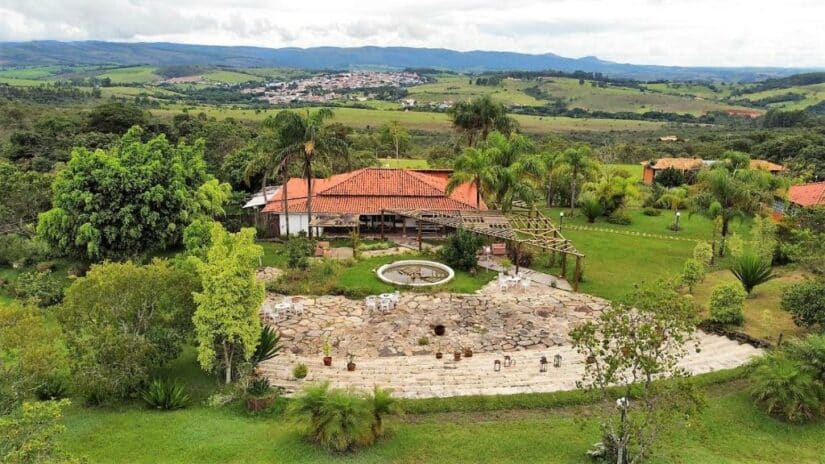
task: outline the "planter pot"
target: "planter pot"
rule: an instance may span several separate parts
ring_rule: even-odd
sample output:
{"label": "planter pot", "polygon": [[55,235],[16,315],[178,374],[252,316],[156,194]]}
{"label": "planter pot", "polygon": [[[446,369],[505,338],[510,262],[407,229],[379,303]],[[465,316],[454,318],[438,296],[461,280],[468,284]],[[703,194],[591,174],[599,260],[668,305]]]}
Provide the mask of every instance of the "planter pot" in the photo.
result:
{"label": "planter pot", "polygon": [[473,356],[473,351],[470,349],[465,349],[463,352],[463,354],[465,358],[469,358]]}
{"label": "planter pot", "polygon": [[276,397],[274,394],[269,396],[261,397],[259,398],[255,397],[251,397],[247,399],[246,405],[248,412],[258,412],[264,410],[268,408],[273,404]]}
{"label": "planter pot", "polygon": [[349,363],[347,363],[347,371],[355,371],[356,367],[356,364],[351,362]]}
{"label": "planter pot", "polygon": [[437,359],[442,359],[443,355],[443,353],[442,352],[439,352],[435,353],[436,360]]}
{"label": "planter pot", "polygon": [[440,324],[434,327],[434,331],[435,335],[439,336],[443,336],[445,334],[446,330],[445,326]]}
{"label": "planter pot", "polygon": [[455,353],[454,351],[454,361],[460,361],[461,359],[461,355],[462,355],[460,351],[456,351]]}
{"label": "planter pot", "polygon": [[596,357],[594,356],[588,356],[586,359],[586,363],[588,364],[592,364],[596,362]]}
{"label": "planter pot", "polygon": [[324,366],[331,366],[332,364],[332,357],[328,356],[326,356],[323,358],[323,362]]}

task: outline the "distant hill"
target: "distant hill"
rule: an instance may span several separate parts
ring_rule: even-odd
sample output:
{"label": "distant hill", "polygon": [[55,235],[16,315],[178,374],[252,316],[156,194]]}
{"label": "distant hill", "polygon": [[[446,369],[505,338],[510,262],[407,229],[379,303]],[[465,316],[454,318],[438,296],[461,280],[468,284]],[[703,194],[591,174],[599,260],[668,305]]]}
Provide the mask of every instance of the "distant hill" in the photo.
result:
{"label": "distant hill", "polygon": [[0,42],[0,66],[75,65],[95,65],[106,64],[129,65],[141,64],[154,65],[220,65],[236,67],[286,67],[310,69],[370,69],[433,68],[460,71],[480,71],[513,70],[537,71],[544,70],[600,72],[613,77],[643,80],[719,80],[748,82],[781,77],[814,70],[801,68],[770,68],[748,67],[739,68],[654,66],[619,63],[601,60],[595,57],[568,58],[549,53],[538,55],[509,52],[477,51],[463,52],[445,49],[398,47],[369,47],[343,48],[337,47],[291,48],[234,47],[164,43],[119,43],[96,41],[69,42],[47,41]]}

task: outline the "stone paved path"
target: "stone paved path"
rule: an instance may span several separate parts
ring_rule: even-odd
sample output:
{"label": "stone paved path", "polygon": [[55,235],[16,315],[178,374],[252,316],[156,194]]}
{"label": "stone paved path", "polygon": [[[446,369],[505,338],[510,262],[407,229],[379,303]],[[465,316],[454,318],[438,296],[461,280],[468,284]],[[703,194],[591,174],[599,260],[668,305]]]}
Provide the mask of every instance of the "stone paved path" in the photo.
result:
{"label": "stone paved path", "polygon": [[[356,358],[357,369],[353,372],[346,371],[344,354],[335,353],[332,367],[323,367],[321,355],[301,356],[287,353],[265,363],[263,369],[273,384],[283,386],[290,392],[298,390],[308,382],[327,380],[335,387],[350,387],[367,390],[377,386],[393,389],[395,396],[411,398],[442,397],[483,394],[487,395],[558,391],[575,389],[584,368],[584,358],[567,345],[545,349],[534,349],[507,353],[515,359],[515,365],[497,372],[493,370],[493,360],[502,358],[502,353],[477,353],[458,362],[453,362],[451,353],[445,353],[443,360],[438,360],[432,355]],[[695,374],[736,367],[760,354],[760,350],[719,336],[698,333],[701,350],[698,354],[692,351],[683,361],[683,366]],[[550,365],[546,373],[539,373],[539,359],[544,354],[551,360],[556,353],[563,356],[562,367],[556,369]],[[292,367],[299,362],[307,364],[309,374],[305,380],[295,380],[291,374]]]}
{"label": "stone paved path", "polygon": [[[557,288],[563,290],[572,291],[572,287],[565,279],[527,268],[522,268],[518,271],[523,274],[533,282],[543,285]],[[478,263],[480,267],[488,269],[495,272],[504,272],[505,270],[495,259],[480,259]]]}

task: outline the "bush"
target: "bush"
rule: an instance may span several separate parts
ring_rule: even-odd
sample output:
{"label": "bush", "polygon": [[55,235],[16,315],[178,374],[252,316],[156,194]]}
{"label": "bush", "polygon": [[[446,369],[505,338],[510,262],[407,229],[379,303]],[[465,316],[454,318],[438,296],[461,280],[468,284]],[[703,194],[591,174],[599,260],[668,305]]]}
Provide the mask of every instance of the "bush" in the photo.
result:
{"label": "bush", "polygon": [[659,209],[653,208],[651,207],[647,207],[643,209],[643,214],[647,216],[653,216],[651,217],[660,216],[663,212]]}
{"label": "bush", "polygon": [[795,340],[787,344],[784,348],[784,350],[790,358],[798,361],[813,369],[816,378],[821,382],[825,382],[825,334],[812,335],[800,340]]}
{"label": "bush", "polygon": [[596,219],[604,213],[604,207],[597,197],[591,192],[584,192],[579,198],[578,205],[580,210],[586,217],[589,223],[594,223]]}
{"label": "bush", "polygon": [[357,447],[370,445],[384,434],[383,418],[388,415],[399,413],[400,409],[396,399],[392,397],[390,391],[375,387],[371,395],[366,395],[347,390],[329,389],[329,384],[325,383],[307,386],[301,395],[294,399],[290,407],[290,414],[305,424],[308,437],[317,444],[329,450],[342,452],[352,450]]}
{"label": "bush", "polygon": [[740,325],[744,320],[743,311],[744,301],[747,295],[739,282],[732,282],[730,283],[725,283],[714,286],[711,292],[709,304],[710,316],[711,321],[722,324],[731,324]]}
{"label": "bush", "polygon": [[791,313],[796,324],[804,327],[817,328],[820,330],[825,329],[825,279],[812,280],[789,286],[784,290],[782,298],[781,307]]}
{"label": "bush", "polygon": [[54,377],[45,380],[36,387],[34,391],[36,398],[41,401],[55,400],[64,398],[68,396],[68,390],[66,380],[61,377]]}
{"label": "bush", "polygon": [[608,217],[607,222],[612,224],[623,225],[631,225],[632,221],[631,217],[623,210],[616,210]]}
{"label": "bush", "polygon": [[301,363],[297,363],[293,368],[292,372],[293,376],[297,379],[304,379],[308,374],[308,368],[305,364]]}
{"label": "bush", "polygon": [[51,271],[41,272],[32,271],[21,274],[14,282],[14,291],[16,296],[21,299],[30,301],[42,307],[45,307],[57,304],[62,300],[64,292],[63,285],[52,275]]}
{"label": "bush", "polygon": [[39,242],[29,239],[24,238],[15,234],[8,234],[4,235],[0,235],[0,264],[18,267],[38,260],[44,256],[46,252],[44,246]]}
{"label": "bush", "polygon": [[263,396],[267,394],[271,391],[271,385],[267,377],[259,377],[252,380],[249,385],[247,391],[250,395],[257,396]]}
{"label": "bush", "polygon": [[682,171],[669,167],[659,172],[653,180],[658,184],[668,188],[682,186],[685,182],[685,177]]}
{"label": "bush", "polygon": [[735,259],[731,269],[731,271],[741,283],[747,294],[750,294],[755,287],[770,280],[775,277],[771,270],[770,263],[764,260],[758,256],[750,253],[745,253]]}
{"label": "bush", "polygon": [[309,258],[313,252],[313,245],[307,238],[300,236],[296,236],[288,239],[286,245],[287,264],[289,268],[302,270],[306,270],[309,266]]}
{"label": "bush", "polygon": [[512,264],[517,262],[520,267],[527,267],[529,268],[532,264],[534,257],[531,251],[522,249],[519,253],[517,260],[515,254],[515,250],[516,249],[512,248],[508,250],[508,258]]}
{"label": "bush", "polygon": [[694,247],[693,254],[693,258],[697,261],[701,263],[706,266],[710,264],[713,257],[713,250],[710,244],[706,242],[700,242]]}
{"label": "bush", "polygon": [[751,376],[750,392],[756,401],[764,407],[769,414],[773,414],[791,422],[803,422],[811,420],[822,414],[825,401],[825,389],[821,381],[815,378],[813,370],[796,360],[790,359],[780,353],[766,356],[758,360],[755,364]]}
{"label": "bush", "polygon": [[688,286],[689,293],[692,293],[695,285],[701,282],[704,278],[705,272],[705,268],[703,264],[695,259],[687,259],[684,264],[681,279],[684,285]]}
{"label": "bush", "polygon": [[477,252],[482,243],[481,239],[477,235],[473,233],[459,228],[456,232],[449,236],[447,242],[442,249],[440,253],[441,257],[446,263],[454,268],[466,271],[474,269],[477,265]]}
{"label": "bush", "polygon": [[249,360],[253,367],[257,367],[260,363],[273,358],[276,357],[283,347],[280,343],[280,335],[277,330],[269,326],[264,325],[261,329],[259,340],[254,353]]}
{"label": "bush", "polygon": [[184,408],[189,404],[190,398],[186,393],[184,387],[174,382],[155,378],[141,395],[147,405],[155,409],[164,410],[175,410]]}

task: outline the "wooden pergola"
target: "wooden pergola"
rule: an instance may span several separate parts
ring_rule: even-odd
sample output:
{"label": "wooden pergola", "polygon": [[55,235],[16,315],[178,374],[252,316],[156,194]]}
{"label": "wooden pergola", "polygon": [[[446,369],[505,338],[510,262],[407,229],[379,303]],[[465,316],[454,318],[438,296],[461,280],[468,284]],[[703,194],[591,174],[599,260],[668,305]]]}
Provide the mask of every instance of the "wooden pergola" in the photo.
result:
{"label": "wooden pergola", "polygon": [[422,246],[422,224],[426,223],[464,230],[495,239],[505,240],[513,248],[516,258],[516,268],[518,269],[519,254],[522,246],[526,245],[555,254],[559,254],[561,258],[561,277],[566,279],[567,263],[567,255],[575,256],[575,268],[572,285],[574,291],[578,291],[578,284],[580,280],[583,255],[569,240],[565,238],[547,216],[536,210],[519,209],[506,213],[499,211],[463,210],[381,209],[381,238],[384,239],[384,215],[389,214],[414,219],[418,224],[418,234],[419,252]]}

